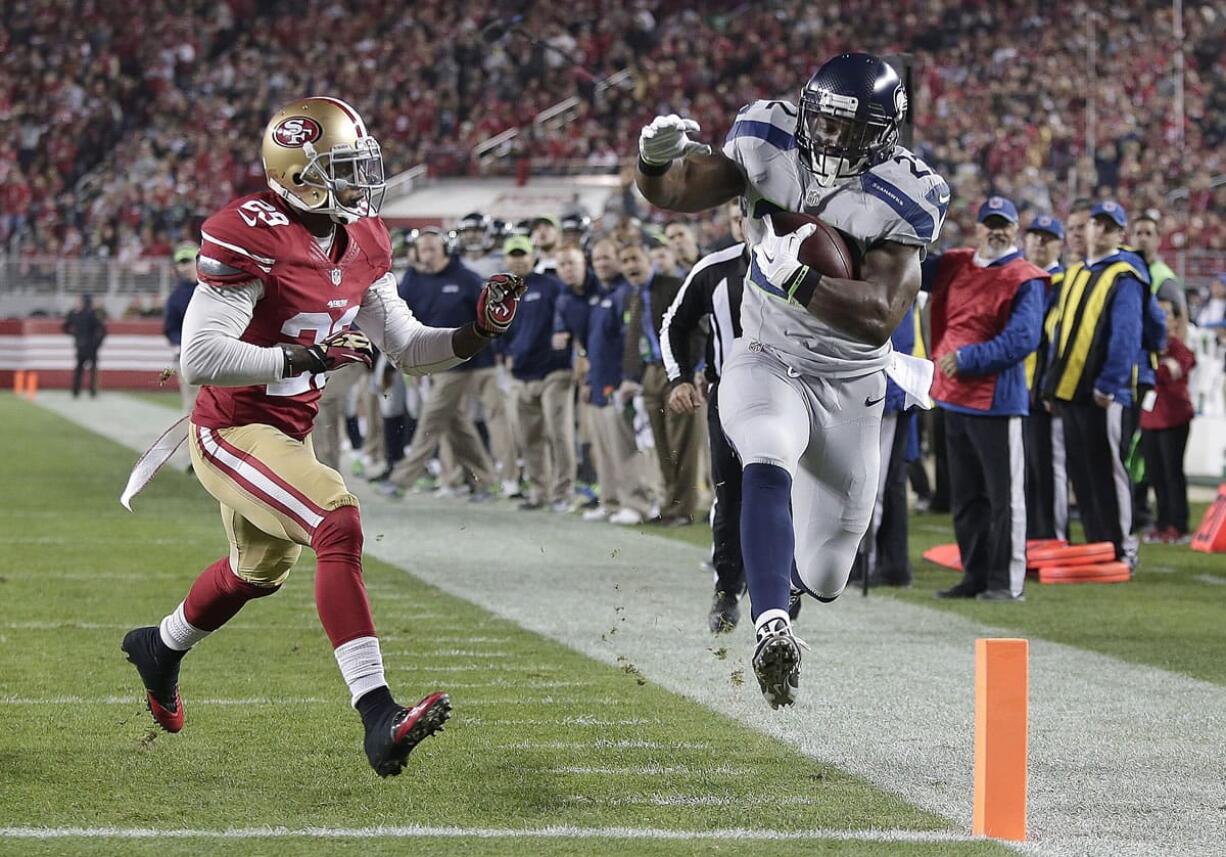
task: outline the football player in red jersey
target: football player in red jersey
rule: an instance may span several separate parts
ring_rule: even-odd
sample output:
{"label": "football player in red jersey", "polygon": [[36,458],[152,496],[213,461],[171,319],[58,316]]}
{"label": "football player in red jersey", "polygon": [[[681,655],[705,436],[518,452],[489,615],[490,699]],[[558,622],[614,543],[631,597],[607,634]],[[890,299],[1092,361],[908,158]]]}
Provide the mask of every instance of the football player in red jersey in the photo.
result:
{"label": "football player in red jersey", "polygon": [[195,644],[233,618],[247,601],[276,593],[305,545],[316,551],[316,608],[366,731],[365,752],[379,776],[398,775],[415,744],[442,728],[451,708],[447,694],[432,692],[409,710],[397,704],[389,691],[362,577],[362,535],[357,498],[348,491],[339,473],[315,460],[309,437],[327,372],[352,361],[371,365],[374,343],[400,370],[415,375],[446,369],[468,359],[509,328],[524,286],[516,277],[496,274],[485,283],[473,322],[455,329],[429,328],[417,321],[397,293],[388,232],[378,214],[385,188],[380,148],[353,107],[336,98],[312,97],[291,102],[277,112],[265,130],[261,153],[270,189],[235,200],[204,222],[197,266],[199,283],[184,322],[180,371],[187,384],[203,385],[188,425],[191,459],[200,482],[219,502],[231,550],[201,573],[182,602],[156,626],[134,629],[121,646],[141,674],[153,718],[170,733],[182,729],[185,710],[178,689],[179,661]]}

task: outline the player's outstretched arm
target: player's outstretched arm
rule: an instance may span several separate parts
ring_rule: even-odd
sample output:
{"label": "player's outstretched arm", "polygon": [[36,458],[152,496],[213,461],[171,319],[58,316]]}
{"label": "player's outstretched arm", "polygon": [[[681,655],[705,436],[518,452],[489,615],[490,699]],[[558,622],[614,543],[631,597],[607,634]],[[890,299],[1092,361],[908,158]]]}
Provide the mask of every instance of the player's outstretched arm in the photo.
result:
{"label": "player's outstretched arm", "polygon": [[472,323],[455,328],[435,328],[424,325],[416,318],[397,292],[394,276],[388,274],[373,283],[366,293],[355,322],[399,370],[410,375],[423,375],[451,368],[472,357],[509,328],[524,288],[522,279],[504,274],[496,275],[485,283],[478,304],[478,317]]}
{"label": "player's outstretched arm", "polygon": [[700,130],[697,122],[672,115],[657,117],[641,130],[639,158],[636,170],[636,184],[647,200],[657,207],[678,212],[700,212],[723,204],[744,193],[747,180],[738,165],[722,153],[713,151],[711,146],[691,140],[689,135]]}

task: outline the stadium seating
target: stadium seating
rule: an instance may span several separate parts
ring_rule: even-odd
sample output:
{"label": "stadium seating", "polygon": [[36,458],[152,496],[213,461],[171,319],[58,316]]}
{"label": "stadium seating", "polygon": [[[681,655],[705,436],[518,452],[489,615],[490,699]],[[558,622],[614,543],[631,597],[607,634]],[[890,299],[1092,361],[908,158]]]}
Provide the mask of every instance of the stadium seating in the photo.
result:
{"label": "stadium seating", "polygon": [[[708,139],[721,140],[738,106],[758,97],[791,97],[819,57],[851,47],[914,55],[917,147],[956,187],[946,241],[963,240],[973,206],[991,187],[1034,209],[1062,209],[1073,193],[1118,197],[1134,209],[1153,206],[1174,214],[1168,249],[1226,249],[1226,185],[1213,188],[1212,177],[1225,171],[1226,89],[1221,24],[1193,9],[1185,17],[1185,126],[1173,122],[1171,67],[1175,43],[1169,2],[1131,0],[1094,19],[1098,66],[1091,86],[1082,77],[1089,34],[1061,26],[1061,7],[1035,0],[1009,5],[905,0],[888,16],[869,0],[849,0],[834,14],[795,0],[761,10],[719,2],[696,12],[668,0],[625,6],[603,0],[536,5],[519,24],[551,48],[533,46],[515,32],[487,45],[481,34],[505,7],[486,0],[456,8],[439,0],[414,4],[412,15],[373,0],[288,2],[146,3],[136,21],[104,3],[82,19],[68,1],[7,4],[0,18],[6,81],[39,79],[38,87],[0,86],[0,128],[21,145],[0,155],[0,245],[31,255],[157,256],[227,197],[260,184],[257,137],[272,106],[301,91],[337,92],[361,106],[384,145],[390,173],[424,163],[436,174],[474,173],[473,146],[569,96],[580,98],[570,125],[531,129],[517,140],[515,166],[547,171],[586,164],[604,170],[631,151],[640,124],[662,108],[698,118]],[[623,67],[631,69],[635,87],[594,93],[593,81]],[[1087,152],[1086,128],[1092,104],[1095,151]],[[562,52],[580,61],[588,73],[569,68]]]}

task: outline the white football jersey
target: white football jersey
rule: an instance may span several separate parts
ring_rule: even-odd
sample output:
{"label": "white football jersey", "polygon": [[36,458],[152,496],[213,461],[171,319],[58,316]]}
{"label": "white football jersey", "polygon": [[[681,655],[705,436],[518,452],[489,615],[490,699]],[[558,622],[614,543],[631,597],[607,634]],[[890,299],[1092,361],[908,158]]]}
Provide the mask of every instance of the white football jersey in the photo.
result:
{"label": "white football jersey", "polygon": [[[798,111],[792,103],[780,101],[757,101],[740,111],[730,131],[722,152],[741,166],[749,183],[743,199],[749,242],[759,243],[767,228],[763,218],[778,210],[813,214],[854,240],[860,254],[886,240],[914,246],[922,251],[938,237],[950,201],[947,182],[907,149],[898,146],[892,158],[858,177],[829,188],[820,187],[800,164],[794,138]],[[803,308],[790,303],[752,264],[746,279],[742,309],[743,336],[773,353],[798,372],[846,378],[887,367],[891,351],[889,342],[877,348],[854,339],[822,322]]]}

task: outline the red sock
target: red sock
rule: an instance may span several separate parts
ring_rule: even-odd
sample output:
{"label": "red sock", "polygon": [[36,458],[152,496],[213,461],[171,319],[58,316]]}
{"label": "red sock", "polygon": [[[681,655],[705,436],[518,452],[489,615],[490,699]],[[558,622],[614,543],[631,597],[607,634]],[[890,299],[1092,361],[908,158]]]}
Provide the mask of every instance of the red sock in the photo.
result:
{"label": "red sock", "polygon": [[321,622],[334,648],[359,637],[375,637],[375,630],[363,582],[361,561],[363,540],[359,511],[356,506],[342,506],[328,513],[314,531],[311,545],[317,554],[316,605]]}
{"label": "red sock", "polygon": [[247,601],[273,594],[280,586],[259,586],[243,580],[231,571],[229,559],[227,555],[206,568],[194,582],[184,603],[184,617],[193,627],[205,631],[215,631],[235,616]]}

